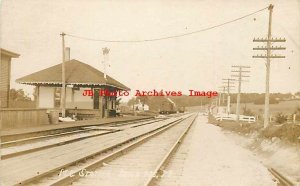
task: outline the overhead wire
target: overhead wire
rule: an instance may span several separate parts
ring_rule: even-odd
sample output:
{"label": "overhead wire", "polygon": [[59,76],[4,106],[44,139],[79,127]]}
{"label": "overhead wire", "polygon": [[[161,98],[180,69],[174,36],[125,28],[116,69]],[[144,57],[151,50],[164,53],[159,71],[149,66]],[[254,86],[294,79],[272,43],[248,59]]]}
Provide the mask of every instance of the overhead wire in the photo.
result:
{"label": "overhead wire", "polygon": [[240,20],[248,17],[263,11],[269,7],[265,7],[265,8],[258,10],[243,16],[226,22],[205,28],[202,29],[176,35],[174,35],[162,37],[150,39],[132,40],[117,40],[99,39],[91,38],[75,35],[66,33],[66,36],[85,40],[102,42],[117,43],[134,43],[149,42],[158,41],[176,38],[182,37],[195,34],[206,31],[223,26]]}

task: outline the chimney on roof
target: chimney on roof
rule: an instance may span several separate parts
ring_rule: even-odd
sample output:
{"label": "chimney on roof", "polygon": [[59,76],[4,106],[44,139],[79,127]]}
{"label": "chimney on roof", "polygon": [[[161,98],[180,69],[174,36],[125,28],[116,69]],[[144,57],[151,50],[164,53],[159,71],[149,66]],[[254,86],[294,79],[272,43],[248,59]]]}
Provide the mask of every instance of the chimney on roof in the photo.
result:
{"label": "chimney on roof", "polygon": [[65,61],[70,61],[70,47],[66,47],[65,50]]}

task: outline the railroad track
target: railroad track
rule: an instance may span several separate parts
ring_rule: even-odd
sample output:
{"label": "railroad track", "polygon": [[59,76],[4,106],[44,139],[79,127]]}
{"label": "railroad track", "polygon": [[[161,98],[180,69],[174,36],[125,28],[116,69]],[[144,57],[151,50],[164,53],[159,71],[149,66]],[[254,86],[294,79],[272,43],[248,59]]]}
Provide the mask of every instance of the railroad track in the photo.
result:
{"label": "railroad track", "polygon": [[281,186],[300,186],[300,183],[297,184],[290,180],[290,179],[283,175],[273,168],[268,168],[268,169],[277,180],[278,181],[278,185]]}
{"label": "railroad track", "polygon": [[[129,139],[123,142],[119,143],[100,152],[65,165],[59,167],[54,170],[36,176],[21,183],[21,185],[56,185],[81,184],[81,182],[90,181],[88,176],[82,176],[82,174],[89,174],[91,171],[100,169],[101,171],[110,168],[114,168],[118,163],[111,167],[106,165],[112,165],[112,162],[119,162],[128,163],[125,168],[136,168],[136,166],[141,169],[136,171],[139,172],[148,171],[147,168],[151,167],[151,169],[147,176],[142,181],[144,185],[150,184],[152,181],[152,177],[156,175],[178,145],[192,124],[196,116],[194,115],[187,115],[179,118],[171,120],[171,122],[166,123],[159,127],[135,137]],[[123,182],[118,182],[122,185],[127,185]],[[138,164],[137,161],[145,161]],[[128,156],[133,158],[126,159]],[[152,162],[150,167],[149,162]],[[114,179],[114,176],[109,177]],[[114,185],[113,183],[108,185]]]}
{"label": "railroad track", "polygon": [[145,122],[154,120],[154,118],[145,118],[147,119],[142,119],[126,121],[121,121],[109,123],[100,124],[100,125],[95,124],[95,125],[73,127],[65,129],[56,129],[40,132],[31,132],[23,134],[17,135],[18,139],[10,140],[4,138],[12,138],[16,136],[16,135],[14,135],[2,136],[2,140],[1,147],[7,147],[24,144],[30,143],[38,141],[45,139],[57,138],[57,137],[80,133],[85,132],[89,132],[87,131],[92,130],[94,129],[89,129],[89,127],[98,126],[107,126],[111,127],[116,126],[124,126],[142,122]]}
{"label": "railroad track", "polygon": [[82,140],[72,143],[35,152],[3,160],[0,165],[0,169],[5,171],[0,174],[0,180],[6,185],[23,185],[39,179],[42,177],[58,171],[63,168],[83,162],[91,158],[96,157],[101,154],[102,155],[114,149],[115,150],[120,147],[128,145],[157,131],[183,119],[189,117],[189,115],[185,115],[179,117],[171,118],[155,123],[133,128],[127,128],[129,129],[117,133],[104,135],[92,138]]}
{"label": "railroad track", "polygon": [[[28,138],[12,141],[5,142],[1,144],[2,149],[2,154],[1,158],[4,159],[10,158],[42,150],[58,146],[63,145],[85,139],[95,137],[112,133],[118,132],[125,129],[124,126],[129,127],[138,127],[150,124],[164,120],[162,119],[145,119],[147,120],[132,121],[119,123],[115,126],[114,124],[110,124],[105,127],[94,126],[84,127],[80,130],[76,130],[74,131],[48,135]],[[114,129],[109,127],[114,127]]]}

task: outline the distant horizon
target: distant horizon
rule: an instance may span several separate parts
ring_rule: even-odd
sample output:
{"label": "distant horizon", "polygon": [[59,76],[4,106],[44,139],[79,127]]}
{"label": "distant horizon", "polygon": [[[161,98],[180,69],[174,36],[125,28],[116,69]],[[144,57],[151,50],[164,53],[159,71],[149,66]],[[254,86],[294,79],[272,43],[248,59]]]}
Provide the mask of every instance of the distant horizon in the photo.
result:
{"label": "distant horizon", "polygon": [[[118,96],[118,98],[121,98],[121,102],[126,102],[134,97],[144,97],[142,96],[133,96],[135,95],[131,93],[130,95],[130,92],[128,96]],[[34,100],[34,92],[31,94],[30,94],[23,89],[21,88],[17,88],[11,87],[11,89],[19,90],[19,89],[23,90],[26,96],[30,97],[33,102]],[[270,92],[270,94],[290,94],[294,96],[298,93],[300,93],[300,89],[299,91],[293,92]],[[241,94],[260,94],[262,95],[266,93],[262,92],[241,92]],[[147,96],[150,97],[177,97],[179,96],[168,96],[164,95],[166,96]],[[188,94],[182,93],[182,95],[180,97],[186,96],[187,97],[196,97],[194,96],[189,96]],[[224,92],[218,91],[216,89],[216,92],[227,95],[227,92],[223,93]],[[235,95],[239,93],[236,92],[230,92],[231,95]],[[198,96],[200,100],[201,97],[206,98],[208,97],[200,96]],[[214,99],[214,97],[210,97],[212,98],[208,98],[209,99]],[[131,90],[127,92],[129,92],[133,91],[134,93],[134,90]],[[33,85],[26,85],[29,86],[33,87]],[[203,91],[205,91],[204,89]],[[146,95],[145,97],[147,97]]]}

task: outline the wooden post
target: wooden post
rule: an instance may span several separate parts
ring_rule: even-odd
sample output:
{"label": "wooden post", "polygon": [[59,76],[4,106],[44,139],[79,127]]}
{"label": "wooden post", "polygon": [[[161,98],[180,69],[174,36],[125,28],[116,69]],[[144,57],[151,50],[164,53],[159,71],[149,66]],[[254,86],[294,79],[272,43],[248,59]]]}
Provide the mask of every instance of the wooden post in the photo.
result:
{"label": "wooden post", "polygon": [[61,105],[60,105],[61,107],[62,117],[65,117],[65,102],[66,102],[65,98],[66,90],[65,73],[65,41],[64,39],[65,33],[62,32],[61,34],[62,38],[62,52],[63,50],[62,55],[63,53],[62,58],[62,81],[61,98]]}
{"label": "wooden post", "polygon": [[255,58],[263,58],[267,60],[265,66],[266,64],[266,69],[265,96],[264,115],[264,128],[267,128],[269,125],[269,93],[270,95],[269,91],[270,71],[270,62],[271,58],[285,58],[285,56],[279,55],[275,55],[270,51],[279,50],[283,50],[287,49],[284,47],[278,46],[280,47],[272,46],[272,42],[283,42],[287,41],[285,39],[277,38],[272,38],[271,34],[272,18],[273,7],[274,7],[271,3],[268,8],[269,12],[269,18],[268,31],[268,35],[267,39],[259,38],[255,39],[254,37],[253,42],[266,42],[267,44],[266,48],[265,46],[261,47],[253,48],[253,50],[266,50],[268,54],[264,55],[256,55],[252,57]]}
{"label": "wooden post", "polygon": [[266,83],[265,100],[265,105],[264,116],[265,114],[264,121],[264,128],[268,127],[269,125],[269,91],[270,67],[270,61],[271,49],[270,51],[271,43],[271,34],[272,18],[273,6],[271,3],[268,9],[269,11],[269,20],[268,33],[267,50],[267,55],[266,72]]}
{"label": "wooden post", "polygon": [[74,87],[72,88],[71,99],[72,106],[73,108],[75,104],[74,103],[74,96],[75,92]]}
{"label": "wooden post", "polygon": [[40,86],[38,86],[40,85],[36,86],[36,94],[35,92],[36,96],[35,98],[36,98],[35,102],[36,100],[36,108],[39,108],[39,98],[40,90]]}
{"label": "wooden post", "polygon": [[230,75],[233,77],[237,77],[238,79],[238,92],[237,96],[236,111],[236,120],[238,123],[240,116],[240,108],[241,92],[242,78],[245,77],[250,77],[248,76],[243,75],[243,73],[246,73],[251,71],[246,71],[242,69],[245,68],[250,68],[250,66],[238,66],[234,65],[234,66],[231,67],[234,68],[238,68],[238,70],[232,70],[231,72],[237,73],[239,74]]}
{"label": "wooden post", "polygon": [[235,83],[232,81],[235,81],[235,79],[226,78],[228,79],[221,79],[225,82],[222,83],[226,84],[227,88],[227,115],[231,114],[230,113],[230,88],[233,87],[231,83]]}
{"label": "wooden post", "polygon": [[10,88],[11,74],[11,59],[10,57],[8,64],[8,76],[7,91],[7,104],[6,102],[7,106],[5,107],[9,108],[10,106]]}

